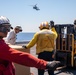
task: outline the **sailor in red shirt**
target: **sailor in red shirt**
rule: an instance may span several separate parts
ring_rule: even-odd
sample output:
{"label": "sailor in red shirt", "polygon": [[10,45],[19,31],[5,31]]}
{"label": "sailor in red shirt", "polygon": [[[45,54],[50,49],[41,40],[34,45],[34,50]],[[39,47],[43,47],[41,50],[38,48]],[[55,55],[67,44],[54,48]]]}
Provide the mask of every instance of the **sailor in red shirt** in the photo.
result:
{"label": "sailor in red shirt", "polygon": [[[43,60],[39,59],[28,53],[19,51],[11,48],[10,46],[9,48],[9,44],[8,46],[3,39],[3,38],[7,36],[8,32],[10,31],[11,25],[8,18],[4,17],[5,16],[0,16],[0,75],[15,75],[15,68],[12,62],[13,62],[26,66],[31,67],[35,67],[41,69],[46,69],[55,70],[58,66],[60,63],[59,61],[47,62]],[[30,65],[29,63],[30,61]]]}

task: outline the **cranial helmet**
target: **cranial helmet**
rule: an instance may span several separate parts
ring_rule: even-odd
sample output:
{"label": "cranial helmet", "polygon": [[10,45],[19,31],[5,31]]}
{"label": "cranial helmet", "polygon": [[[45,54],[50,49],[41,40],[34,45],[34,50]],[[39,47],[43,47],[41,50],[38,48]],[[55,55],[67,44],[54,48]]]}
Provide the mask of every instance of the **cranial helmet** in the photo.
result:
{"label": "cranial helmet", "polygon": [[[7,30],[10,31],[11,25],[9,19],[3,16],[0,16],[0,32],[6,33]],[[7,26],[8,26],[8,28],[4,27]]]}
{"label": "cranial helmet", "polygon": [[41,29],[45,29],[43,28],[48,29],[49,27],[49,23],[45,21],[46,22],[42,22],[39,27]]}
{"label": "cranial helmet", "polygon": [[6,25],[6,24],[10,25],[10,23],[9,19],[3,16],[0,16],[0,25]]}

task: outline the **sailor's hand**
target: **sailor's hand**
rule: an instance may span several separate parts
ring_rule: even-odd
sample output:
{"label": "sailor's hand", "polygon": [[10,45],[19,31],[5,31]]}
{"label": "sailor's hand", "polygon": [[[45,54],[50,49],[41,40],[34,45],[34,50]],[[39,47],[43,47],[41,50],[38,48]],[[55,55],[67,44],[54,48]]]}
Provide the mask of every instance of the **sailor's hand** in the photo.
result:
{"label": "sailor's hand", "polygon": [[51,70],[56,70],[56,68],[60,65],[60,61],[51,61],[53,62],[48,62],[46,66],[46,69]]}
{"label": "sailor's hand", "polygon": [[52,56],[53,60],[55,57],[54,53]]}
{"label": "sailor's hand", "polygon": [[50,24],[51,28],[54,27],[54,21],[50,21]]}
{"label": "sailor's hand", "polygon": [[27,48],[24,44],[22,47],[26,49],[27,49]]}

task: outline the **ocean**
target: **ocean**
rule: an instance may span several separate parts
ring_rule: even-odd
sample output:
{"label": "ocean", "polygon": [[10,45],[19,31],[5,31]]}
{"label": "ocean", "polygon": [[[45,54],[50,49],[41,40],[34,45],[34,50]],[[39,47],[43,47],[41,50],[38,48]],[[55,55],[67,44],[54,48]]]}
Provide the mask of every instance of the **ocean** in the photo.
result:
{"label": "ocean", "polygon": [[18,33],[17,36],[16,42],[20,42],[29,41],[34,37],[32,36],[36,33],[32,32],[20,32],[22,33]]}

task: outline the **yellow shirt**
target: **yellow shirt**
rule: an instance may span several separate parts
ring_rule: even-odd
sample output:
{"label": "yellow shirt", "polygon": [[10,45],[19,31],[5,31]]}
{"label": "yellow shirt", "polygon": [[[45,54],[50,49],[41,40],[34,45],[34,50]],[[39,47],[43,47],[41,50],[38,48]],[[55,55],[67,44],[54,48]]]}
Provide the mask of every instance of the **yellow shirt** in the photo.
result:
{"label": "yellow shirt", "polygon": [[37,51],[36,52],[37,54],[44,51],[53,51],[54,49],[54,44],[57,37],[57,32],[56,34],[55,28],[50,29],[52,30],[46,29],[44,29],[36,33],[35,34],[31,41],[28,43],[26,47],[29,48],[35,45],[36,43],[36,49]]}

